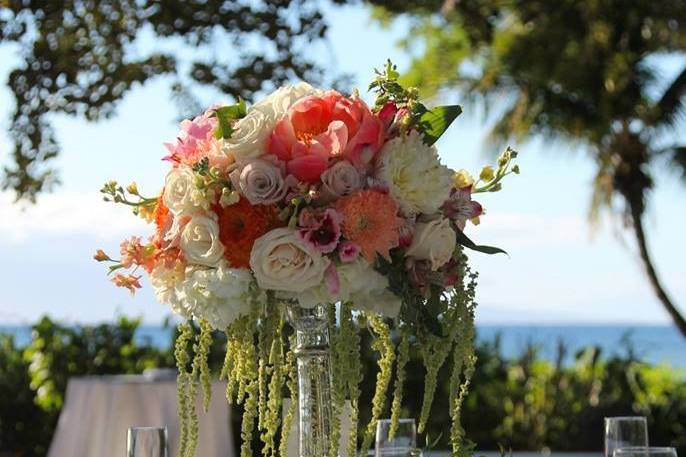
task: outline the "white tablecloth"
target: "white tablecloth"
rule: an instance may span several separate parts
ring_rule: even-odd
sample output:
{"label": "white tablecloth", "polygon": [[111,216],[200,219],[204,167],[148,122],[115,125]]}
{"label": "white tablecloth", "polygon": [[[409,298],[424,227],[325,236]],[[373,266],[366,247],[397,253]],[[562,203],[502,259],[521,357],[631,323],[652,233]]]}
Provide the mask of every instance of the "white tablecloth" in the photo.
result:
{"label": "white tablecloth", "polygon": [[[47,457],[124,457],[126,453],[126,436],[128,428],[134,426],[166,426],[168,430],[170,456],[178,455],[179,427],[177,411],[176,379],[152,380],[143,376],[100,376],[96,377],[72,378],[67,387],[66,399],[49,452]],[[212,387],[212,400],[208,414],[201,410],[201,394],[198,399],[199,437],[196,455],[204,457],[234,457],[234,444],[229,421],[229,409],[224,396],[225,384],[216,382]]]}

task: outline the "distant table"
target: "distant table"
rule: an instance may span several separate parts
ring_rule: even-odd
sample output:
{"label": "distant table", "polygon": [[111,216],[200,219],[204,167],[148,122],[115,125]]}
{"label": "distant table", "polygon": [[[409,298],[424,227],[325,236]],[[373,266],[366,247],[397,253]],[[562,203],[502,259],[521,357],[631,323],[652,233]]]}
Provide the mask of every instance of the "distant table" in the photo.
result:
{"label": "distant table", "polygon": [[[170,456],[178,455],[179,433],[179,423],[177,413],[177,403],[176,382],[175,378],[155,379],[144,376],[134,376],[122,375],[73,378],[68,383],[65,405],[61,413],[55,434],[47,457],[122,457],[126,455],[126,436],[128,428],[134,426],[166,426],[168,430]],[[199,437],[196,455],[206,457],[234,457],[234,444],[230,426],[229,408],[224,396],[225,385],[216,382],[212,387],[212,400],[208,414],[201,410],[201,394],[198,399]]]}

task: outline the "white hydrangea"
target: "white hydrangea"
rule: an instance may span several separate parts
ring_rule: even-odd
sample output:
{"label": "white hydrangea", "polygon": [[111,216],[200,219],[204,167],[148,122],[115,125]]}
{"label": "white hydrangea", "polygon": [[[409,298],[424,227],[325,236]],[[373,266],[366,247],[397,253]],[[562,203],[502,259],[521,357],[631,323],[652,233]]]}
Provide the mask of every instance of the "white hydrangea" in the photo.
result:
{"label": "white hydrangea", "polygon": [[388,289],[389,285],[388,278],[375,270],[362,258],[355,261],[337,266],[340,288],[339,293],[335,295],[330,294],[326,285],[322,284],[311,288],[291,298],[297,298],[301,306],[309,308],[321,303],[334,303],[340,301],[351,301],[356,308],[381,314],[390,317],[396,317],[400,311],[401,299]]}
{"label": "white hydrangea", "polygon": [[451,190],[453,172],[447,167],[441,164],[435,146],[429,146],[424,143],[422,137],[418,132],[413,131],[406,135],[395,138],[386,143],[380,153],[376,177],[388,185],[391,194],[399,203],[402,213],[406,216],[416,215],[420,213],[429,214],[435,213],[448,198]]}
{"label": "white hydrangea", "polygon": [[184,279],[185,275],[185,271],[182,264],[171,268],[161,264],[153,269],[150,275],[150,281],[156,299],[159,303],[169,305],[174,313],[182,316],[186,318],[190,318],[191,314],[184,302],[178,299],[176,292],[176,288]]}
{"label": "white hydrangea", "polygon": [[238,269],[230,268],[227,262],[223,260],[217,268],[205,268],[193,266],[186,267],[185,278],[175,287],[176,299],[185,304],[188,312],[197,318],[207,320],[214,329],[224,329],[239,317],[249,313],[252,305],[261,299],[254,297],[251,287],[253,277],[248,269]]}

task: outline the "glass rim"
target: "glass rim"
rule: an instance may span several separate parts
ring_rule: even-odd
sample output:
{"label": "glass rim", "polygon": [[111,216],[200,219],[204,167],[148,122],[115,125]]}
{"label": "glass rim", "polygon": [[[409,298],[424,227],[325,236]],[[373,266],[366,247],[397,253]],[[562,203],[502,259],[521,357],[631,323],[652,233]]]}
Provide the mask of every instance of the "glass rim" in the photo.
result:
{"label": "glass rim", "polygon": [[647,421],[647,417],[645,416],[613,416],[609,417],[605,417],[604,419],[606,422],[611,421],[623,420],[628,421]]}
{"label": "glass rim", "polygon": [[667,446],[628,446],[624,447],[621,447],[614,450],[615,453],[629,452],[652,451],[675,451],[676,449],[675,447]]}
{"label": "glass rim", "polygon": [[[399,418],[398,421],[398,423],[408,423],[410,422],[415,423],[415,419],[413,418]],[[385,418],[383,419],[378,419],[378,423],[388,423],[392,422],[392,419]]]}
{"label": "glass rim", "polygon": [[158,431],[167,431],[167,427],[165,426],[156,427],[154,426],[141,426],[139,427],[129,427],[129,431]]}

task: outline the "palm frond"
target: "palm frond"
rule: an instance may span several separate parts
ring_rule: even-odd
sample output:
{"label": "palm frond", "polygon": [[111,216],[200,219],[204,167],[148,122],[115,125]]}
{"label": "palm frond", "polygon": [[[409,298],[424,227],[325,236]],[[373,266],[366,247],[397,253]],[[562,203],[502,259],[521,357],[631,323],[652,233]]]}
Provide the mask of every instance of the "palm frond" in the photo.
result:
{"label": "palm frond", "polygon": [[650,111],[645,122],[647,126],[658,128],[669,127],[673,127],[679,116],[686,108],[686,69],[685,67],[665,91],[659,101],[653,107]]}

